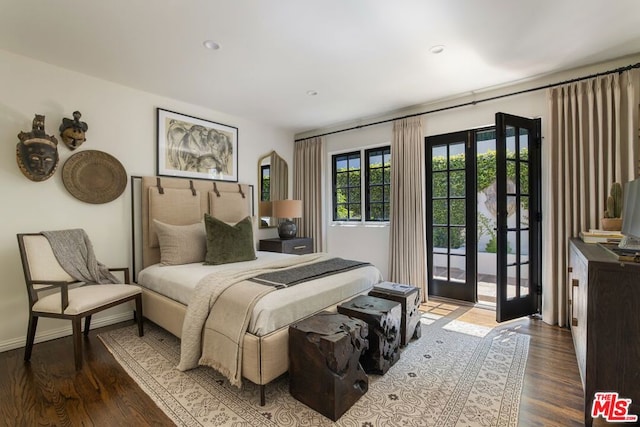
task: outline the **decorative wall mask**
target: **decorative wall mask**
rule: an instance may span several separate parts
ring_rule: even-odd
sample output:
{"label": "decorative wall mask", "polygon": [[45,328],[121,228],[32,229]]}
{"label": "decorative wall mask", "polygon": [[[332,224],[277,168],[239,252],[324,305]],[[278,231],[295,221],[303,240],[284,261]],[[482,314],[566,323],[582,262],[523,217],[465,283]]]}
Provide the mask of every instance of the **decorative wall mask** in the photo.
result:
{"label": "decorative wall mask", "polygon": [[86,140],[85,133],[88,129],[87,123],[79,121],[82,115],[79,111],[73,111],[73,118],[75,119],[64,118],[59,128],[60,134],[63,141],[70,150],[74,150],[77,148]]}
{"label": "decorative wall mask", "polygon": [[59,159],[57,148],[58,140],[53,136],[46,135],[44,130],[45,116],[36,114],[33,120],[32,130],[29,132],[21,132],[17,135],[20,140],[16,147],[16,155],[18,166],[23,174],[29,179],[37,182],[46,180],[53,175],[58,165]]}

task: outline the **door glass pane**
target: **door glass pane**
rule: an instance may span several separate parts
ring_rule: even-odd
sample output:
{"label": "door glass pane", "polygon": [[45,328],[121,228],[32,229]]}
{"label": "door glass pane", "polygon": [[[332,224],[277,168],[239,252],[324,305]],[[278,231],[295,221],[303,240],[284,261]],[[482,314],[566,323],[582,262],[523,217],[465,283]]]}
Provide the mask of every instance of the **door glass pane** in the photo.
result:
{"label": "door glass pane", "polygon": [[528,177],[529,171],[529,167],[528,163],[524,162],[520,162],[519,165],[520,169],[519,184],[520,194],[530,194],[529,185],[529,181]]}
{"label": "door glass pane", "polygon": [[524,263],[529,261],[529,230],[522,230],[524,231],[520,231],[520,254],[521,258],[519,262]]}
{"label": "door glass pane", "polygon": [[447,146],[437,146],[432,148],[432,170],[436,171],[447,170]]}
{"label": "door glass pane", "polygon": [[454,171],[450,172],[450,197],[465,197],[465,187],[466,183],[465,176],[466,172],[464,171]]}
{"label": "door glass pane", "polygon": [[440,248],[441,253],[443,248],[446,253],[446,249],[449,247],[448,242],[448,227],[433,227],[433,245],[434,249],[436,248]]}
{"label": "door glass pane", "polygon": [[515,159],[516,155],[516,145],[515,132],[515,128],[511,126],[507,126],[506,129],[506,159]]}
{"label": "door glass pane", "polygon": [[528,228],[529,226],[529,197],[525,196],[521,196],[520,199],[520,227],[523,228]]}
{"label": "door glass pane", "polygon": [[436,198],[443,197],[447,197],[448,193],[448,176],[447,172],[439,172],[432,175],[432,182],[433,190],[432,188],[433,197]]}
{"label": "door glass pane", "polygon": [[519,151],[520,159],[523,160],[528,160],[529,158],[528,152],[529,142],[529,133],[527,129],[525,128],[520,128]]}
{"label": "door glass pane", "polygon": [[507,234],[507,245],[508,261],[509,259],[508,264],[512,264],[515,260],[515,256],[511,257],[512,254],[515,254],[518,247],[517,245],[516,236],[517,233],[514,231],[508,231]]}
{"label": "door glass pane", "polygon": [[451,255],[450,258],[451,265],[450,272],[450,280],[453,282],[466,282],[466,257],[464,256]]}
{"label": "door glass pane", "polygon": [[449,247],[451,250],[455,250],[455,253],[464,254],[465,252],[464,248],[465,238],[465,227],[450,227],[450,243]]}
{"label": "door glass pane", "polygon": [[[507,210],[508,216],[507,221],[507,225],[511,228],[515,226],[516,219],[514,213],[515,215],[516,209],[516,196],[507,196]],[[507,185],[508,190],[509,189],[509,185]]]}
{"label": "door glass pane", "polygon": [[515,193],[516,175],[516,162],[513,160],[507,160],[506,167],[507,165],[507,192],[510,193]]}
{"label": "door glass pane", "polygon": [[528,296],[530,291],[529,284],[529,274],[530,264],[525,264],[520,266],[520,293],[521,297]]}
{"label": "door glass pane", "polygon": [[516,298],[516,286],[517,288],[516,275],[517,270],[516,266],[508,266],[507,269],[507,299],[512,299]]}
{"label": "door glass pane", "polygon": [[[465,209],[466,199],[453,199],[449,201],[451,206],[450,219],[450,223],[453,225],[466,225]],[[434,209],[434,215],[435,213],[435,207]]]}
{"label": "door glass pane", "polygon": [[458,144],[453,144],[449,146],[449,169],[463,169],[466,167],[465,156],[465,142]]}
{"label": "door glass pane", "polygon": [[433,225],[447,225],[448,221],[447,217],[448,201],[447,199],[443,199],[439,200],[433,200]]}
{"label": "door glass pane", "polygon": [[448,280],[448,256],[445,254],[440,254],[434,253],[433,258],[434,265],[433,270],[433,279]]}

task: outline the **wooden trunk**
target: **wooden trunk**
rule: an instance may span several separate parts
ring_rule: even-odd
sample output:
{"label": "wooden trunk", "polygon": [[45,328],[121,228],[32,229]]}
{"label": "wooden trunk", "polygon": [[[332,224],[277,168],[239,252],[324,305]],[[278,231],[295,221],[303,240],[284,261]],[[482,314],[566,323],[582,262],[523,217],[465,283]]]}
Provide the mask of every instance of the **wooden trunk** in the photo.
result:
{"label": "wooden trunk", "polygon": [[360,295],[345,303],[338,305],[337,309],[339,313],[365,321],[369,327],[369,348],[362,354],[361,361],[364,370],[368,373],[384,374],[391,366],[397,362],[400,356],[399,352],[400,334],[401,307],[399,303],[366,295]]}
{"label": "wooden trunk", "polygon": [[336,313],[322,312],[290,326],[289,331],[289,374],[290,392],[292,396],[318,412],[334,421],[338,420],[368,389],[368,378],[359,363],[360,355],[367,347],[367,326],[365,322]]}
{"label": "wooden trunk", "polygon": [[420,291],[417,287],[389,282],[382,282],[374,286],[373,290],[369,292],[370,296],[386,299],[400,303],[402,312],[400,328],[401,340],[400,346],[406,346],[412,338],[420,338],[421,334],[420,313],[419,309],[420,305]]}

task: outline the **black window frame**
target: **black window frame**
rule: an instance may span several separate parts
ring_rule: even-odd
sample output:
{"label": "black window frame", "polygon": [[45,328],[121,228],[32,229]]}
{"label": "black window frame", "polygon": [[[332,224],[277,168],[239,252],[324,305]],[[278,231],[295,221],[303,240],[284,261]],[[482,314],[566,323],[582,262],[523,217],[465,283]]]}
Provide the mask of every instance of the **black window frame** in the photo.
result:
{"label": "black window frame", "polygon": [[[361,150],[349,152],[332,155],[332,177],[333,221],[356,222],[362,222],[362,165]],[[352,172],[349,166],[349,161],[356,158],[360,161],[360,166],[358,170],[360,174],[359,186],[357,187],[349,185],[349,176]],[[337,196],[337,191],[340,189],[346,189],[347,197],[346,203],[338,203]],[[356,201],[350,201],[350,189],[358,188],[360,192],[360,198]],[[338,174],[346,174],[347,178],[346,180],[347,184],[346,186],[337,187],[338,178]],[[347,218],[338,218],[338,206],[346,206],[348,215]],[[337,162],[342,160],[347,160],[347,171],[337,171]],[[352,205],[360,205],[360,213],[359,217],[351,217]]]}
{"label": "black window frame", "polygon": [[[332,221],[337,222],[346,222],[350,223],[361,222],[371,222],[376,223],[389,222],[391,203],[391,162],[387,165],[383,164],[385,155],[391,156],[391,145],[385,145],[335,154],[331,155],[332,169]],[[360,176],[358,188],[360,196],[358,200],[350,200],[351,191],[357,187],[349,184],[349,159],[358,159],[360,163],[359,171]],[[371,173],[370,158],[377,154],[382,154],[382,166],[373,169],[382,169],[383,183],[370,184]],[[371,202],[370,195],[372,187],[383,187],[383,200]],[[371,218],[372,205],[383,205],[383,218]],[[338,203],[337,194],[339,190],[345,190],[347,197],[347,203]],[[337,187],[338,179],[338,174],[347,174],[346,186]],[[337,162],[347,160],[347,171],[337,171]],[[347,206],[347,217],[338,217],[338,206]],[[350,216],[353,210],[351,206],[359,205],[359,216]],[[388,170],[388,183],[385,179],[385,170]],[[386,210],[384,204],[388,205]]]}
{"label": "black window frame", "polygon": [[[365,221],[370,222],[388,222],[390,214],[391,184],[391,165],[390,160],[392,147],[388,146],[377,147],[364,150],[365,158],[365,180],[364,184],[365,190]],[[382,175],[382,183],[371,183],[371,172],[375,169],[381,169]],[[382,187],[382,201],[372,201],[371,196],[372,190],[377,187]],[[372,209],[374,205],[382,205],[382,210],[383,214],[382,218],[372,218]],[[382,158],[382,166],[371,167],[371,158],[379,154]],[[385,155],[389,155],[389,164],[385,165],[384,159]],[[388,170],[388,183],[385,179],[385,170]]]}

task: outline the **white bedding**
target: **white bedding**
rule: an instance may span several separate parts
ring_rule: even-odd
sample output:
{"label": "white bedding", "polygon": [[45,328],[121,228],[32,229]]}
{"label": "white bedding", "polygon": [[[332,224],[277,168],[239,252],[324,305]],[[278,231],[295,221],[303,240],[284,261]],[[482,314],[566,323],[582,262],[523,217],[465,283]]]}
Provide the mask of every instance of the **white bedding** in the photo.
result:
{"label": "white bedding", "polygon": [[[262,336],[344,299],[366,292],[383,279],[378,269],[372,266],[366,266],[352,270],[303,283],[267,294],[255,306],[247,332]],[[203,277],[212,272],[252,268],[284,258],[298,256],[269,252],[256,251],[257,260],[212,266],[204,265],[200,263],[172,266],[151,265],[139,273],[138,284],[184,304],[188,305],[194,288]]]}

